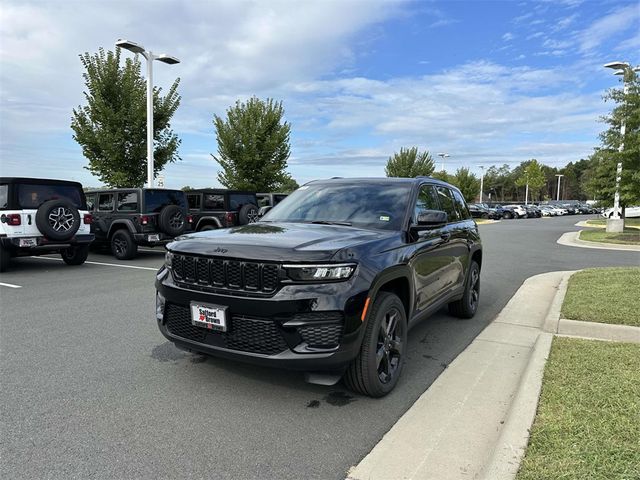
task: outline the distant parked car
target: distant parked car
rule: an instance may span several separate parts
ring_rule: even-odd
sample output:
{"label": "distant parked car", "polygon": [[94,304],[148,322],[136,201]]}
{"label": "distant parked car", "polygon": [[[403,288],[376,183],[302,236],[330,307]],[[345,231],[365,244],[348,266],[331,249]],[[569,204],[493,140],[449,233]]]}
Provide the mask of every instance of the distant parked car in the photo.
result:
{"label": "distant parked car", "polygon": [[516,214],[517,218],[525,218],[527,215],[527,211],[524,206],[515,204],[511,204],[513,205],[507,205],[504,207],[510,209]]}
{"label": "distant parked car", "polygon": [[[635,218],[640,217],[640,206],[633,206],[631,207],[625,207],[624,214],[625,218]],[[613,217],[614,210],[613,208],[609,208],[603,211],[601,215],[606,218],[610,218]],[[619,206],[618,212],[621,217],[621,210]]]}
{"label": "distant parked car", "polygon": [[499,216],[499,218],[510,219],[518,218],[518,214],[516,213],[514,209],[508,207],[504,207],[500,205],[494,205],[495,213],[495,214]]}
{"label": "distant parked car", "polygon": [[537,207],[533,205],[527,205],[524,207],[527,212],[527,218],[539,218],[543,215],[542,214],[541,210]]}
{"label": "distant parked car", "polygon": [[193,224],[196,231],[212,230],[220,228],[225,228],[257,222],[258,218],[258,200],[255,192],[221,189],[200,189],[187,192],[187,198],[189,206],[189,212],[193,218]]}
{"label": "distant parked car", "polygon": [[489,209],[479,204],[469,204],[468,207],[469,211],[471,214],[473,218],[475,218],[488,219],[490,215]]}

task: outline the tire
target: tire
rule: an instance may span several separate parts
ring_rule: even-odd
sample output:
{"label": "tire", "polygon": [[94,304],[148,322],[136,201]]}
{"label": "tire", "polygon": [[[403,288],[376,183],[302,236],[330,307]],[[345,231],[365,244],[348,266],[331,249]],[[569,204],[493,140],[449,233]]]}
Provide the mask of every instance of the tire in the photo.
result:
{"label": "tire", "polygon": [[241,207],[238,214],[239,224],[244,225],[251,223],[255,223],[259,218],[259,211],[257,206],[253,204],[246,204]]}
{"label": "tire", "polygon": [[503,214],[503,218],[506,219],[513,219],[513,214],[510,212],[506,212]]}
{"label": "tire", "polygon": [[176,205],[167,205],[161,209],[158,219],[158,224],[161,231],[173,237],[180,235],[186,230],[186,220],[185,215],[181,208]]}
{"label": "tire", "polygon": [[[395,387],[401,374],[404,363],[407,340],[407,321],[403,303],[395,294],[387,292],[380,292],[374,302],[366,323],[364,336],[359,353],[348,368],[343,379],[348,388],[356,392],[373,397],[381,397],[389,393]],[[391,327],[391,335],[386,335],[389,325],[389,320],[393,320]]]}
{"label": "tire", "polygon": [[210,224],[208,224],[203,226],[197,231],[206,231],[215,230],[216,228],[216,227]]}
{"label": "tire", "polygon": [[480,218],[483,219],[487,219],[489,218],[489,214],[485,213],[483,213]]}
{"label": "tire", "polygon": [[83,264],[86,260],[88,256],[89,252],[89,245],[81,246],[70,247],[66,249],[61,252],[61,256],[64,262],[68,265],[79,265]]}
{"label": "tire", "polygon": [[11,252],[0,245],[0,272],[4,272],[8,269],[11,257]]}
{"label": "tire", "polygon": [[138,247],[128,230],[124,229],[120,229],[115,231],[111,238],[111,251],[116,258],[120,260],[128,260],[134,258],[137,254]]}
{"label": "tire", "polygon": [[76,207],[66,200],[60,199],[45,202],[38,208],[35,218],[37,228],[46,238],[56,241],[66,241],[71,239],[76,233],[80,226],[80,216]]}
{"label": "tire", "polygon": [[468,319],[473,317],[476,313],[479,301],[480,287],[480,268],[477,262],[472,261],[469,270],[466,281],[463,297],[459,300],[448,304],[449,313],[457,317]]}

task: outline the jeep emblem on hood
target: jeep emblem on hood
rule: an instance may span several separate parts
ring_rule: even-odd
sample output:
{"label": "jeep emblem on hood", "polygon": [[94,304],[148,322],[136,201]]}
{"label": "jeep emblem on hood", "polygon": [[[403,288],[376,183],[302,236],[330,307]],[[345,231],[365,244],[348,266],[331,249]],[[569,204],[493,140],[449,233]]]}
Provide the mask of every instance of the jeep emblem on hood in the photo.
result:
{"label": "jeep emblem on hood", "polygon": [[227,253],[228,250],[220,247],[218,247],[212,252],[215,253],[223,253],[221,254]]}

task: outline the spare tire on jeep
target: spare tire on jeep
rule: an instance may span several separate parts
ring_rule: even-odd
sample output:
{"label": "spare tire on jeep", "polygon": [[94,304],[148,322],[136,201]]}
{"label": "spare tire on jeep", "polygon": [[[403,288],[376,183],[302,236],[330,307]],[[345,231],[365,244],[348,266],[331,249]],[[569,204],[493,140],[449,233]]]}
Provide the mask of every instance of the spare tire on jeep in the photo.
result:
{"label": "spare tire on jeep", "polygon": [[158,219],[158,224],[161,230],[168,235],[173,236],[177,236],[183,233],[186,228],[186,218],[181,208],[176,205],[166,205],[160,212]]}
{"label": "spare tire on jeep", "polygon": [[239,224],[244,225],[251,223],[255,223],[259,218],[259,213],[258,208],[255,204],[247,203],[241,207],[238,214]]}
{"label": "spare tire on jeep", "polygon": [[56,241],[66,241],[71,239],[76,233],[80,226],[80,216],[77,208],[68,201],[63,199],[45,201],[38,209],[35,217],[36,225],[39,230],[46,238]]}

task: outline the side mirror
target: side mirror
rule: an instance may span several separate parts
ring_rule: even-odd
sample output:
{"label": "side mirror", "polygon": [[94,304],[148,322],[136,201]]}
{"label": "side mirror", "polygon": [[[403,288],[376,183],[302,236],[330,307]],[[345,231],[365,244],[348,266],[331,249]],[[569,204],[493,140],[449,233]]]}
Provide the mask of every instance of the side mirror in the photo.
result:
{"label": "side mirror", "polygon": [[261,218],[273,208],[272,206],[262,206],[258,211],[258,217]]}
{"label": "side mirror", "polygon": [[446,224],[448,220],[448,216],[446,212],[437,210],[424,210],[418,214],[417,219],[417,226],[432,227],[438,226]]}

